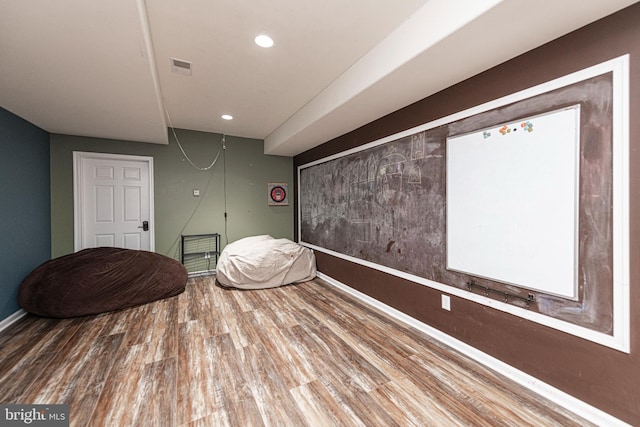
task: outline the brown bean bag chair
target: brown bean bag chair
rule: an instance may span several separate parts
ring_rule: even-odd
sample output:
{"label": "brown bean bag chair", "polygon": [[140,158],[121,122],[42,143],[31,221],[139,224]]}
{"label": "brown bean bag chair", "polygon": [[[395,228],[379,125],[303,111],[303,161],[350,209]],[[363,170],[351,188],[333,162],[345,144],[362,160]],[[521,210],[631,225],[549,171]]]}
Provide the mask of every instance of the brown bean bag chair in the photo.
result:
{"label": "brown bean bag chair", "polygon": [[62,318],[89,315],[126,308],[177,295],[184,292],[188,275],[184,266],[176,260],[163,255],[151,252],[107,247],[87,249],[45,262],[34,270],[25,278],[20,287],[18,297],[19,304],[28,312],[45,317]]}

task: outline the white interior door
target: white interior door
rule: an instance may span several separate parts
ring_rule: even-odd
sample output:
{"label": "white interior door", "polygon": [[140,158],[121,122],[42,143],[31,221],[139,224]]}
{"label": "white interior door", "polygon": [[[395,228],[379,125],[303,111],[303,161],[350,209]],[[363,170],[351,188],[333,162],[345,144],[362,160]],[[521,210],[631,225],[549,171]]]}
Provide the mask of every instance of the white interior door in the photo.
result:
{"label": "white interior door", "polygon": [[153,159],[149,157],[74,152],[75,214],[75,251],[86,248],[103,246],[154,251],[153,214]]}

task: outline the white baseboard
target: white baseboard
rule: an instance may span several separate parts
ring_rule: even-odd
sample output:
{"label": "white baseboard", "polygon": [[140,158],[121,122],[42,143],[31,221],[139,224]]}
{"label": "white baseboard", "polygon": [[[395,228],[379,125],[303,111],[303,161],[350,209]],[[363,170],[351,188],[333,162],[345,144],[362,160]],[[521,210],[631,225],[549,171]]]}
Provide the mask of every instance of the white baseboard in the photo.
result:
{"label": "white baseboard", "polygon": [[20,309],[8,317],[0,321],[0,332],[9,327],[14,323],[27,314],[26,310]]}
{"label": "white baseboard", "polygon": [[598,425],[607,427],[622,426],[630,427],[630,425],[560,390],[481,351],[410,316],[348,286],[318,271],[318,277],[365,303],[414,328],[461,352],[472,359],[503,375],[543,397],[565,408]]}

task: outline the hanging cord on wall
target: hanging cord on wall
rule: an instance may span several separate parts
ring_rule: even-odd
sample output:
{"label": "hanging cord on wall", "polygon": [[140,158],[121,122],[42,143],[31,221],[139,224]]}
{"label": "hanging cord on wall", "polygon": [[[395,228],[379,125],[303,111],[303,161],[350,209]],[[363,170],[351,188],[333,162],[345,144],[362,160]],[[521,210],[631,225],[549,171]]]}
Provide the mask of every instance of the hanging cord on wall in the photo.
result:
{"label": "hanging cord on wall", "polygon": [[223,158],[223,181],[224,203],[224,223],[225,245],[229,243],[228,237],[227,216],[228,218],[227,211],[227,197],[226,174],[226,145],[225,134],[222,138]]}
{"label": "hanging cord on wall", "polygon": [[176,238],[169,248],[166,255],[170,256],[171,252],[174,247],[173,256],[175,259],[179,259],[180,253],[180,247],[179,243],[182,235],[184,231],[195,215],[204,199],[213,177],[215,171],[211,171],[206,185],[201,193],[201,195],[197,203],[193,209],[190,215],[179,232]]}
{"label": "hanging cord on wall", "polygon": [[178,146],[184,157],[192,166],[198,170],[202,171],[206,171],[210,169],[214,166],[218,159],[221,153],[224,149],[224,134],[223,137],[222,144],[213,160],[208,166],[204,167],[197,166],[189,157],[186,153],[181,144],[176,133],[171,120],[168,110],[165,105],[164,109],[169,123],[169,126],[175,139]]}
{"label": "hanging cord on wall", "polygon": [[[222,136],[222,139],[217,153],[211,164],[205,167],[199,167],[192,161],[186,153],[181,144],[172,123],[168,110],[165,105],[165,111],[169,125],[177,144],[185,159],[189,162],[191,166],[200,171],[210,171],[219,159],[220,154],[224,152],[226,148],[225,143],[225,135]],[[180,247],[178,244],[184,231],[195,215],[198,210],[200,205],[204,199],[213,177],[213,171],[211,171],[206,185],[202,192],[200,197],[197,203],[186,222],[184,224],[173,243],[170,246],[166,255],[170,255],[174,246],[174,258],[178,259]],[[225,192],[225,236],[226,234],[226,177],[224,186]],[[225,168],[225,177],[226,175],[226,166]]]}

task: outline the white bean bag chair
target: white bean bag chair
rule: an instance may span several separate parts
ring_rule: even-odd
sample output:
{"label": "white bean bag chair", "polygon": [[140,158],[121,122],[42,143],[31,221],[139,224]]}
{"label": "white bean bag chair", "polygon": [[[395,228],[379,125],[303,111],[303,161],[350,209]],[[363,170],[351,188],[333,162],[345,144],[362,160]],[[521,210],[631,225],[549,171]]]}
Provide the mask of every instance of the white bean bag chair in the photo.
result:
{"label": "white bean bag chair", "polygon": [[315,256],[312,250],[287,239],[276,239],[267,235],[261,235],[244,238],[227,245],[221,254],[216,267],[216,279],[223,286],[244,289],[260,289],[271,288],[293,283],[311,280],[316,276],[316,263]]}

